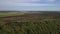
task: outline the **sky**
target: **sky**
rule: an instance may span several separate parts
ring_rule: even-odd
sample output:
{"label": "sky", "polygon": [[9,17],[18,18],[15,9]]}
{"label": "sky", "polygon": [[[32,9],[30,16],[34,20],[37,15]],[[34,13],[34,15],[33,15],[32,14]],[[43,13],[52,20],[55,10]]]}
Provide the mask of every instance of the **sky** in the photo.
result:
{"label": "sky", "polygon": [[60,11],[60,0],[0,0],[0,10],[11,10],[22,11],[20,10],[25,11],[25,10],[32,11]]}

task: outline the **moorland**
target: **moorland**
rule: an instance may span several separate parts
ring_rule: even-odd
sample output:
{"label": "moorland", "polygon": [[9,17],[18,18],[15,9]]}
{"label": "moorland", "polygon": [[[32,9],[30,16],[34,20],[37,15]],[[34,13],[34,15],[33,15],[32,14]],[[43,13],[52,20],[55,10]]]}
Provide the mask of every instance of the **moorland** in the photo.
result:
{"label": "moorland", "polygon": [[19,11],[0,11],[0,34],[60,34],[60,11],[25,11],[27,12]]}

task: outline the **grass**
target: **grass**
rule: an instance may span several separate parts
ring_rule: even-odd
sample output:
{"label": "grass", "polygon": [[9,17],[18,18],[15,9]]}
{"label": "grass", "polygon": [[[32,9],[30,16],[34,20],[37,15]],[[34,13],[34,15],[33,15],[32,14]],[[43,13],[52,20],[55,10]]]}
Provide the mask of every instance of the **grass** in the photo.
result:
{"label": "grass", "polygon": [[60,21],[53,19],[54,20],[48,19],[44,20],[39,21],[41,22],[12,22],[6,23],[2,25],[0,25],[4,27],[0,27],[1,28],[3,29],[0,30],[0,34],[9,34],[7,33],[14,34],[59,34],[60,32],[60,28],[59,30],[60,26],[59,21],[60,23]]}
{"label": "grass", "polygon": [[0,17],[4,17],[11,16],[23,15],[25,13],[0,13]]}
{"label": "grass", "polygon": [[[29,14],[19,13],[13,13],[15,14],[11,13],[12,14],[4,13],[0,13],[0,16],[6,17],[9,16],[13,16],[11,17],[5,18],[1,18],[0,23],[0,34],[60,34],[60,18],[47,18],[50,16],[44,17],[44,15],[42,19],[42,16],[40,17],[39,18],[40,14],[39,15],[37,14],[35,15],[34,13],[33,15],[31,14],[27,15]],[[19,17],[15,18],[17,16],[15,15],[19,15]],[[21,14],[22,16],[21,18],[20,16]],[[13,17],[14,15],[15,17]],[[32,15],[32,16],[31,17],[31,15]],[[37,17],[37,15],[38,15],[38,16]],[[54,16],[55,16],[55,15],[54,14]]]}

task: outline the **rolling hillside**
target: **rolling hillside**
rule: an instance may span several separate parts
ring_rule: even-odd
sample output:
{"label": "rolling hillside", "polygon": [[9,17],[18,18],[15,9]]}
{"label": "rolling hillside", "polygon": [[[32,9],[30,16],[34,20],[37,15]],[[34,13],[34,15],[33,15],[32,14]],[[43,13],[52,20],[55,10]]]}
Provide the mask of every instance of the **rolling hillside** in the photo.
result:
{"label": "rolling hillside", "polygon": [[[38,12],[40,11],[34,12],[35,11],[31,12],[27,12],[21,15],[20,14],[18,15],[15,14],[15,15],[8,16],[10,15],[6,16],[5,17],[5,13],[3,17],[0,17],[0,34],[60,34],[60,12],[49,12],[45,11],[41,12],[43,11]],[[14,12],[9,12],[12,13]],[[18,13],[19,13],[19,12],[18,11]],[[2,12],[2,14],[3,14],[3,13]],[[8,12],[8,14],[9,14],[9,13]],[[0,15],[1,15],[1,14],[0,13]]]}

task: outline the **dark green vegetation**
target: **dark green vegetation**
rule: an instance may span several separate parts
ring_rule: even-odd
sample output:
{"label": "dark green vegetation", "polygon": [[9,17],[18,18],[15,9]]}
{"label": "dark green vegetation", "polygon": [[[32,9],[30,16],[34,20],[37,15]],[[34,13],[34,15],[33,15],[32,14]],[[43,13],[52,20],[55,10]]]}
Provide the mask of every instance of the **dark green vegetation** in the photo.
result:
{"label": "dark green vegetation", "polygon": [[[14,13],[14,15],[12,14],[12,17],[11,14],[9,14],[9,12],[8,13],[9,15],[7,15],[7,13],[4,13],[2,12],[2,14],[0,14],[0,34],[60,34],[60,12],[47,12],[47,11],[44,12],[44,11],[42,12],[37,11],[37,12],[28,12],[26,13],[24,12],[22,15],[21,12],[19,12],[17,14],[20,13],[19,15],[16,15],[16,13],[13,12]],[[2,16],[2,14],[5,16]],[[12,12],[11,12],[12,13]],[[6,15],[7,15],[7,16]],[[2,16],[2,17],[1,17]]]}

